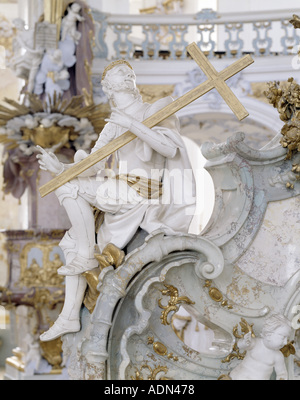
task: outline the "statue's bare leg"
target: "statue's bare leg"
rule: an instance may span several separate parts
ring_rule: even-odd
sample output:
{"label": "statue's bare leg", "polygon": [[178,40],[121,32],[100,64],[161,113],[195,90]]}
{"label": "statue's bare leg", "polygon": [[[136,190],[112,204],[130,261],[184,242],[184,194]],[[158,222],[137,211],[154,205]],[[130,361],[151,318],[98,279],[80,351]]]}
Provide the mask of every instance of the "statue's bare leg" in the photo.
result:
{"label": "statue's bare leg", "polygon": [[77,254],[73,260],[58,270],[58,274],[68,276],[80,275],[85,272],[93,269],[98,266],[98,261],[94,258],[95,244],[95,224],[94,217],[91,206],[88,202],[78,194],[78,186],[71,183],[69,183],[58,189],[56,193],[60,202],[64,207],[72,224],[72,228],[76,235],[77,243]]}

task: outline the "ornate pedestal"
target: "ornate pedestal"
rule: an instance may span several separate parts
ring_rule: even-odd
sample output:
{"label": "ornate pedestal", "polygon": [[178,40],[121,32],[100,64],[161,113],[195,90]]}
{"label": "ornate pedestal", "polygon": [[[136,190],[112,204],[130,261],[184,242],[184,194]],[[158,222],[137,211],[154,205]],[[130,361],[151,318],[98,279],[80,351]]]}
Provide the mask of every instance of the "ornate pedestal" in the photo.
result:
{"label": "ornate pedestal", "polygon": [[[259,337],[267,320],[272,313],[284,315],[291,323],[300,316],[295,315],[295,308],[300,302],[299,281],[300,277],[299,262],[300,224],[299,214],[300,184],[294,181],[294,190],[287,184],[293,177],[291,170],[293,163],[297,162],[297,155],[290,161],[286,161],[286,151],[278,143],[261,151],[254,150],[245,145],[243,135],[239,134],[221,145],[207,144],[202,151],[208,160],[206,167],[213,177],[216,194],[216,203],[212,218],[206,230],[201,236],[187,235],[167,237],[161,232],[155,232],[147,237],[144,244],[128,254],[122,266],[117,269],[107,268],[101,274],[98,289],[100,293],[92,318],[84,307],[82,313],[82,332],[64,337],[65,355],[68,359],[68,371],[72,379],[93,380],[97,379],[124,380],[206,380],[227,379],[231,370],[239,364],[246,355],[238,348],[237,341],[248,334]],[[181,307],[195,321],[209,330],[211,339],[206,348],[198,349],[182,337],[175,328],[174,319]],[[298,369],[297,359],[299,352],[297,331],[293,330],[288,345],[280,349],[284,357],[289,379],[297,379]]]}

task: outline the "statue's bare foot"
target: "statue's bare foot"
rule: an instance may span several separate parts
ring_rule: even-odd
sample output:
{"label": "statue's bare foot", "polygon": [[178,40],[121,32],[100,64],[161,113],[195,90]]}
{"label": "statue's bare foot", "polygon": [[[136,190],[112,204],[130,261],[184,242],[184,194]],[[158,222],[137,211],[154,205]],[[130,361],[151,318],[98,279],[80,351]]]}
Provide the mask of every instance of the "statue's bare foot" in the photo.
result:
{"label": "statue's bare foot", "polygon": [[83,274],[83,273],[94,269],[98,267],[98,261],[94,258],[90,258],[92,259],[85,258],[79,255],[77,255],[71,263],[58,269],[57,273],[60,275],[67,276],[72,276],[79,275]]}
{"label": "statue's bare foot", "polygon": [[44,342],[52,341],[66,334],[71,333],[75,333],[79,332],[81,328],[79,320],[69,320],[61,316],[59,316],[59,317],[52,327],[46,332],[41,335],[40,338],[41,341]]}

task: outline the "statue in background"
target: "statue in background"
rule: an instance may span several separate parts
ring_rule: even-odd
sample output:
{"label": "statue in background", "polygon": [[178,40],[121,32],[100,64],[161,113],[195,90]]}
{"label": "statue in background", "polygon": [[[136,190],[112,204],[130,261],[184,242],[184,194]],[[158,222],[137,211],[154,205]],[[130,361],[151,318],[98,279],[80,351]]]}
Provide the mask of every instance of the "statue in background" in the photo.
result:
{"label": "statue in background", "polygon": [[[25,94],[36,94],[43,100],[54,99],[57,95],[69,100],[78,95],[84,95],[88,98],[87,94],[91,91],[91,83],[90,68],[93,58],[93,52],[90,38],[94,36],[94,22],[89,9],[84,1],[79,0],[75,2],[65,2],[70,5],[66,11],[66,15],[53,13],[54,5],[50,17],[45,10],[45,14],[36,25],[34,29],[26,29],[24,20],[16,19],[14,23],[17,31],[17,35],[14,45],[14,56],[10,63],[11,67],[17,76],[27,82],[23,90]],[[55,2],[58,10],[64,11],[61,1],[51,0],[51,4]]]}
{"label": "statue in background", "polygon": [[68,13],[62,20],[62,21],[61,41],[65,41],[68,35],[73,41],[74,41],[76,45],[78,45],[81,38],[81,34],[77,29],[77,22],[82,22],[86,19],[80,15],[81,5],[77,3],[73,3],[70,8],[69,6],[68,9]]}
{"label": "statue in background", "polygon": [[[35,47],[34,42],[34,30],[25,30],[25,22],[20,19],[15,19],[14,24],[17,30],[17,34],[14,45],[14,54],[15,54],[10,63],[11,68],[16,72],[16,76],[27,81],[27,90],[29,93],[33,93],[35,84],[35,79],[39,69],[44,53],[44,47]],[[22,49],[26,51],[22,55]]]}
{"label": "statue in background", "polygon": [[[171,98],[162,99],[152,105],[143,102],[136,85],[136,76],[130,64],[125,61],[119,61],[111,64],[103,74],[102,86],[112,105],[113,111],[92,152],[102,147],[129,130],[138,138],[117,151],[117,161],[115,169],[105,173],[105,159],[56,191],[59,201],[65,208],[71,222],[72,227],[60,244],[65,251],[66,265],[59,269],[58,273],[66,276],[66,297],[64,309],[54,326],[41,337],[42,341],[52,340],[64,334],[80,330],[79,314],[87,284],[82,274],[97,267],[98,263],[94,256],[95,248],[95,224],[92,206],[104,212],[104,221],[97,234],[100,252],[110,243],[121,249],[127,245],[140,227],[149,233],[161,228],[168,236],[183,232],[187,233],[194,213],[195,203],[195,193],[194,178],[185,147],[179,132],[178,119],[174,116],[152,129],[147,128],[142,122],[171,102]],[[41,168],[58,175],[69,167],[58,160],[56,156],[39,147],[41,153],[38,157]],[[89,155],[80,149],[74,156],[75,164]]]}

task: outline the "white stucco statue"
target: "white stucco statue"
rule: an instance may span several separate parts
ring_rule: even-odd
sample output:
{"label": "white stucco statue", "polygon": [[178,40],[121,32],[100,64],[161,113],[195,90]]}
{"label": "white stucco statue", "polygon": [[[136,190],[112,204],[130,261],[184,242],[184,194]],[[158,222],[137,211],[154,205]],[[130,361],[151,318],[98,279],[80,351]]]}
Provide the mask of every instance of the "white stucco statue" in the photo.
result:
{"label": "white stucco statue", "polygon": [[283,354],[280,350],[286,345],[291,334],[291,325],[287,319],[281,315],[275,314],[267,319],[262,331],[261,338],[252,338],[251,332],[247,334],[244,338],[238,342],[238,346],[241,352],[246,350],[247,352],[245,359],[234,369],[230,373],[230,378],[233,380],[270,380],[274,369],[276,371],[276,380],[288,380],[288,374]]}
{"label": "white stucco statue", "polygon": [[66,39],[68,35],[74,41],[76,45],[78,44],[81,38],[81,34],[77,29],[77,22],[81,22],[84,21],[84,17],[80,16],[81,6],[77,3],[73,3],[70,8],[69,6],[68,9],[68,13],[62,20],[61,41],[67,40]]}
{"label": "white stucco statue", "polygon": [[[65,208],[70,220],[72,227],[61,243],[66,257],[66,265],[59,269],[58,273],[66,276],[66,299],[64,308],[58,320],[51,329],[40,338],[45,341],[51,340],[69,332],[80,331],[79,312],[86,287],[85,279],[80,274],[97,267],[98,263],[94,257],[95,239],[95,222],[91,205],[105,212],[104,221],[97,235],[97,244],[101,252],[109,242],[122,249],[128,244],[140,227],[149,233],[159,229],[170,235],[188,232],[195,208],[195,188],[193,174],[184,144],[179,132],[178,118],[173,116],[151,130],[141,122],[174,100],[166,97],[151,105],[143,102],[136,85],[136,78],[131,66],[125,61],[119,61],[111,64],[104,72],[102,83],[103,89],[109,98],[113,109],[111,117],[101,133],[92,153],[129,130],[136,135],[136,139],[117,151],[114,166],[109,172],[105,171],[106,160],[102,161],[56,191],[59,201]],[[58,175],[70,166],[61,163],[56,156],[39,148],[42,154],[38,155],[40,167]],[[75,164],[89,155],[80,149],[74,156]]]}
{"label": "white stucco statue", "polygon": [[[25,22],[20,19],[15,19],[14,23],[17,29],[17,34],[14,45],[15,55],[10,63],[11,68],[13,69],[18,77],[27,81],[27,86],[26,91],[30,93],[34,92],[35,80],[36,76],[43,58],[44,52],[44,48],[34,47],[34,30],[25,30]],[[25,51],[23,55],[22,51]]]}

